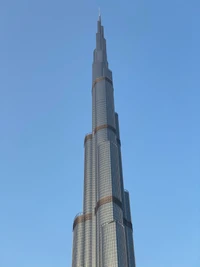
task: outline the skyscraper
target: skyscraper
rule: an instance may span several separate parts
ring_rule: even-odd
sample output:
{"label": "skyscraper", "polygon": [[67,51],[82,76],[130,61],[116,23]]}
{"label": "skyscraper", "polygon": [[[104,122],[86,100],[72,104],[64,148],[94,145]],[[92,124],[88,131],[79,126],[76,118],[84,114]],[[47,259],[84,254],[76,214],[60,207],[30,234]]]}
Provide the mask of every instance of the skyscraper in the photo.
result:
{"label": "skyscraper", "polygon": [[85,136],[84,144],[85,148],[84,169],[84,184],[83,213],[77,215],[74,220],[73,227],[73,244],[72,267],[135,267],[135,263],[132,228],[129,197],[128,191],[124,190],[122,166],[121,153],[121,147],[119,127],[118,115],[115,111],[112,73],[108,66],[106,47],[106,41],[104,37],[104,29],[101,23],[101,17],[100,15],[97,23],[96,46],[93,56],[92,77],[92,132]]}

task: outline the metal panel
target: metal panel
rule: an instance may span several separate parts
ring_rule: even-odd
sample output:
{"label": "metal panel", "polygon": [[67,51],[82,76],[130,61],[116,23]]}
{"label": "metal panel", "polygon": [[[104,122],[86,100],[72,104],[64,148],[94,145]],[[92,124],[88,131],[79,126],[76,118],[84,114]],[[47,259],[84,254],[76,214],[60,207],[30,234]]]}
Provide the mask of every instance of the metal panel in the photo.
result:
{"label": "metal panel", "polygon": [[84,213],[87,213],[92,212],[92,138],[87,138],[87,140],[85,142],[85,148],[84,167],[84,200],[83,209]]}
{"label": "metal panel", "polygon": [[73,248],[72,263],[72,267],[77,267],[84,266],[84,222],[82,222],[77,224],[74,230],[73,237]]}

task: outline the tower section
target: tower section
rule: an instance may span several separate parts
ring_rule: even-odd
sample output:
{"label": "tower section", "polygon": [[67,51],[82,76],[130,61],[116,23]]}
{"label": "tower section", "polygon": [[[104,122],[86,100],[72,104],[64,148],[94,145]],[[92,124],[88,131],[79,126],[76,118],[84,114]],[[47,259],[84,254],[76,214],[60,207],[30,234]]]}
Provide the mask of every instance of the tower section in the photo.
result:
{"label": "tower section", "polygon": [[104,35],[104,29],[101,23],[100,15],[97,23],[96,44],[93,54],[92,77],[92,130],[90,134],[86,135],[84,143],[85,148],[84,179],[83,213],[78,215],[75,219],[73,227],[74,235],[72,267],[135,267],[135,262],[133,244],[132,224],[131,221],[129,196],[128,192],[124,190],[121,151],[121,146],[118,115],[115,111],[114,100],[114,93],[112,72],[109,68],[107,59],[106,42]]}
{"label": "tower section", "polygon": [[112,74],[108,67],[106,47],[106,41],[104,37],[104,29],[101,23],[101,19],[100,17],[97,24],[96,45],[96,49],[94,50],[93,71],[92,104],[92,116],[93,120],[92,125],[93,139],[94,137],[95,154],[93,155],[94,165],[94,174],[96,177],[96,183],[95,187],[96,191],[96,203],[95,207],[96,225],[96,256],[97,266],[103,266],[115,264],[117,266],[127,266],[127,257],[125,233],[123,222],[123,201],[120,172],[119,153],[117,139],[117,134],[114,101],[114,94]]}

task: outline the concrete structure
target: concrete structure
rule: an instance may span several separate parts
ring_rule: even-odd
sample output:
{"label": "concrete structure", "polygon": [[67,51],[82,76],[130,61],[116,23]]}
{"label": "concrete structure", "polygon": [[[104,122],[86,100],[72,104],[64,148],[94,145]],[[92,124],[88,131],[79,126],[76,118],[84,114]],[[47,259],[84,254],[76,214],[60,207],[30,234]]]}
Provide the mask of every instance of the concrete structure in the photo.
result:
{"label": "concrete structure", "polygon": [[84,143],[85,149],[84,178],[84,189],[83,212],[75,217],[73,225],[73,246],[72,267],[135,267],[135,263],[133,239],[129,197],[128,191],[124,190],[121,154],[121,147],[118,115],[115,111],[114,102],[112,73],[108,66],[106,48],[106,41],[104,37],[104,29],[101,23],[100,15],[97,23],[96,46],[94,53],[92,81],[92,133],[86,135]]}

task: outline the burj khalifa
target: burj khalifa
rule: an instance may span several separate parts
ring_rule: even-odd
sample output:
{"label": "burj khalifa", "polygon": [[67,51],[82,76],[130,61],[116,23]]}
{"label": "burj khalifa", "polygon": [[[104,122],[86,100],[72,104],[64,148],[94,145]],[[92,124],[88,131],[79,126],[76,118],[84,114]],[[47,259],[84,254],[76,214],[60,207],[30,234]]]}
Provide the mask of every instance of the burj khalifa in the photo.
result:
{"label": "burj khalifa", "polygon": [[101,16],[99,15],[97,24],[96,43],[96,47],[93,54],[92,77],[92,133],[85,135],[84,145],[85,149],[84,160],[84,183],[83,212],[78,214],[74,219],[73,228],[73,240],[72,267],[135,267],[135,262],[133,238],[133,233],[130,208],[129,192],[124,189],[121,152],[121,147],[118,115],[115,111],[113,82],[112,73],[108,65],[106,47],[106,41],[104,37],[104,28],[101,23]]}

